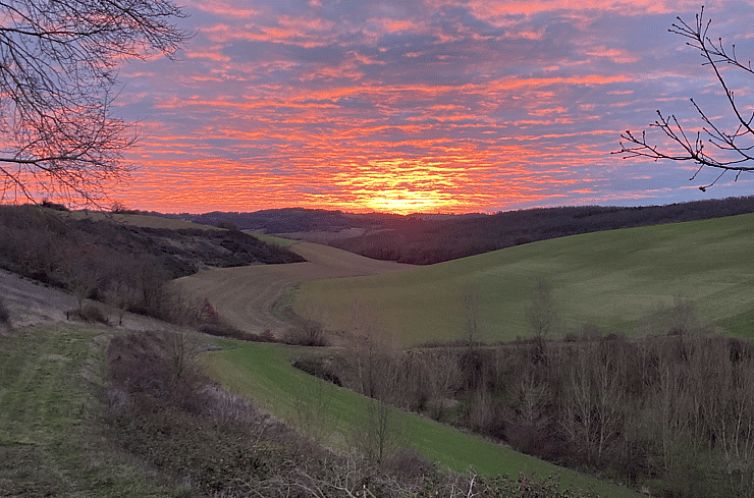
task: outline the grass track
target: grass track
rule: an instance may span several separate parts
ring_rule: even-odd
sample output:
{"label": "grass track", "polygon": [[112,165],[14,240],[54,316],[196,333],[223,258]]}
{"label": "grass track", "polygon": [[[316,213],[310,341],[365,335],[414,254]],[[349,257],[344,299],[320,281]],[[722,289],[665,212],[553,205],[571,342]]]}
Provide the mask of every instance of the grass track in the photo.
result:
{"label": "grass track", "polygon": [[526,308],[536,280],[543,276],[552,282],[562,321],[561,331],[575,330],[590,322],[606,329],[631,333],[641,319],[681,298],[695,302],[704,320],[718,325],[737,335],[754,336],[754,218],[752,214],[708,220],[601,232],[542,241],[448,262],[389,274],[304,282],[294,298],[294,310],[306,317],[308,310],[318,310],[328,328],[347,329],[353,318],[354,300],[368,304],[381,319],[380,326],[405,346],[430,341],[446,341],[463,337],[465,315],[463,294],[469,289],[479,295],[480,336],[484,340],[509,340],[528,335]]}
{"label": "grass track", "polygon": [[[290,364],[290,359],[299,349],[267,344],[242,343],[235,341],[221,341],[225,349],[203,355],[202,362],[209,375],[232,391],[243,396],[282,419],[306,431],[299,422],[300,406],[322,406],[323,422],[334,429],[326,438],[335,447],[346,447],[364,425],[369,400],[353,392],[324,382],[295,369]],[[637,495],[626,489],[543,461],[517,452],[508,447],[493,443],[414,414],[395,410],[394,415],[402,445],[413,447],[428,458],[459,472],[464,472],[471,468],[484,475],[505,475],[515,478],[521,471],[543,477],[554,475],[567,487],[596,491],[600,496],[621,498]],[[317,397],[327,401],[323,404]]]}
{"label": "grass track", "polygon": [[0,496],[140,497],[175,496],[179,493],[157,483],[156,478],[130,457],[111,446],[104,437],[101,417],[104,407],[98,393],[102,381],[103,355],[108,336],[100,330],[73,326],[48,324],[14,331],[7,335],[0,335]]}

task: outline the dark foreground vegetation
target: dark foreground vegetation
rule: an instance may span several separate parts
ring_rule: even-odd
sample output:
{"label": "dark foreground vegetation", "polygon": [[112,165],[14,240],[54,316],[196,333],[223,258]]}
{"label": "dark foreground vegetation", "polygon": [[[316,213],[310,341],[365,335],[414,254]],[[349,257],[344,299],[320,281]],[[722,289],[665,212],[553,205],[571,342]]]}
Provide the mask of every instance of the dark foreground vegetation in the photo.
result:
{"label": "dark foreground vegetation", "polygon": [[686,323],[667,329],[666,334],[635,340],[614,336],[601,337],[597,331],[587,331],[583,336],[555,342],[537,340],[497,346],[474,345],[426,348],[397,352],[368,339],[342,355],[303,358],[295,365],[322,378],[342,384],[374,398],[504,441],[518,450],[561,464],[617,480],[658,497],[754,496],[754,347],[749,342],[710,334]]}
{"label": "dark foreground vegetation", "polygon": [[93,313],[85,310],[84,299],[92,299],[102,301],[121,311],[129,310],[174,321],[181,306],[166,285],[169,280],[191,274],[206,266],[226,267],[256,263],[283,263],[301,261],[299,256],[283,248],[272,246],[242,232],[192,229],[171,230],[130,226],[106,220],[76,219],[64,212],[49,208],[29,206],[0,206],[0,267],[38,281],[69,290],[77,296],[80,303],[78,312]]}
{"label": "dark foreground vegetation", "polygon": [[212,225],[231,223],[241,229],[263,230],[269,233],[283,233],[293,237],[322,242],[372,258],[414,264],[431,264],[540,240],[603,230],[706,219],[754,212],[754,196],[644,207],[609,207],[591,206],[520,210],[489,215],[479,214],[452,216],[435,215],[351,214],[338,211],[295,209],[268,210],[251,213],[232,213],[216,212],[197,215],[184,214],[171,216]]}
{"label": "dark foreground vegetation", "polygon": [[411,452],[399,451],[378,463],[363,455],[333,453],[212,384],[201,372],[194,359],[204,344],[196,336],[168,333],[140,333],[113,337],[107,351],[108,376],[107,409],[111,437],[123,448],[176,481],[186,483],[187,494],[232,497],[260,496],[269,497],[404,497],[465,496],[540,498],[588,496],[560,490],[556,482],[539,482],[522,476],[517,482],[502,478],[486,479],[474,475],[462,476],[441,471]]}

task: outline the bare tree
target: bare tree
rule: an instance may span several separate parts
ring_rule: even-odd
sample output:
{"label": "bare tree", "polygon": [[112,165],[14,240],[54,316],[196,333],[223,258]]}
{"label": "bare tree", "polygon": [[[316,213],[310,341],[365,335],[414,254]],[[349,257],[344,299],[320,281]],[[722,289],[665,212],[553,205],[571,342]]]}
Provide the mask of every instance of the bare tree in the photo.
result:
{"label": "bare tree", "polygon": [[303,429],[303,432],[317,442],[322,443],[326,442],[331,436],[338,424],[334,417],[331,409],[332,401],[332,386],[322,379],[314,378],[314,383],[310,389],[298,392],[295,398],[295,412],[297,420],[297,426]]}
{"label": "bare tree", "polygon": [[531,300],[526,311],[528,321],[535,343],[534,357],[536,362],[546,362],[545,342],[555,325],[557,318],[557,312],[553,295],[552,286],[548,280],[541,278],[536,281]]}
{"label": "bare tree", "polygon": [[479,294],[476,288],[469,287],[464,290],[463,297],[463,301],[465,321],[465,342],[469,348],[475,347],[479,341]]}
{"label": "bare tree", "polygon": [[92,202],[101,196],[105,182],[126,172],[128,167],[123,163],[123,152],[134,140],[125,133],[126,124],[111,114],[117,68],[125,59],[144,58],[155,54],[172,55],[186,36],[172,21],[185,14],[170,0],[2,0],[0,4],[0,176],[0,200],[24,198],[33,201],[42,196],[58,195],[72,201]]}
{"label": "bare tree", "polygon": [[735,98],[735,93],[726,80],[725,68],[732,68],[752,77],[754,70],[750,61],[741,59],[737,53],[735,43],[727,47],[721,38],[713,39],[709,34],[711,20],[705,18],[704,7],[695,17],[695,22],[691,24],[679,17],[668,31],[685,38],[687,45],[699,51],[703,60],[702,65],[710,68],[723,91],[735,123],[732,129],[725,129],[718,118],[704,111],[693,97],[691,102],[700,120],[697,132],[688,130],[674,114],[666,114],[657,109],[657,120],[649,126],[660,130],[660,135],[670,146],[650,144],[646,131],[636,134],[628,130],[621,135],[621,150],[614,152],[627,158],[634,157],[695,163],[699,167],[689,180],[693,181],[704,168],[711,168],[719,171],[719,175],[711,182],[698,188],[704,192],[727,173],[732,172],[737,180],[741,173],[754,171],[754,114]]}

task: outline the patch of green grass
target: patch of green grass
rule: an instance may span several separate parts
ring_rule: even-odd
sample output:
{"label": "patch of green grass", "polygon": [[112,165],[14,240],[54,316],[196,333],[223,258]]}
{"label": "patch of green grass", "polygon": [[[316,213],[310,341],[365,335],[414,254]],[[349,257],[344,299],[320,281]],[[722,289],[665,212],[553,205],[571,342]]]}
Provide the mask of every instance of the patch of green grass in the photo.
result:
{"label": "patch of green grass", "polygon": [[754,250],[754,213],[717,219],[592,233],[537,242],[430,266],[371,276],[322,280],[303,283],[295,298],[294,310],[305,317],[307,310],[317,310],[328,328],[346,330],[354,321],[354,310],[368,307],[381,328],[406,346],[429,341],[445,341],[463,338],[466,319],[463,294],[471,292],[479,296],[478,317],[480,339],[490,341],[509,340],[530,335],[526,311],[536,281],[543,277],[551,282],[562,321],[559,333],[575,331],[586,324],[596,324],[608,332],[631,333],[643,318],[681,298],[695,303],[703,321],[724,327],[732,334],[754,337],[754,266],[750,263]]}
{"label": "patch of green grass", "polygon": [[105,437],[102,418],[104,408],[100,393],[103,376],[103,353],[109,336],[101,330],[63,325],[46,325],[17,330],[0,337],[0,496],[177,496],[177,491],[159,484],[154,476],[130,457],[111,446]]}
{"label": "patch of green grass", "polygon": [[[235,341],[221,341],[224,349],[203,355],[201,360],[208,374],[232,391],[245,397],[285,421],[297,426],[306,433],[310,430],[301,421],[300,411],[302,406],[316,407],[320,411],[315,430],[321,431],[323,423],[328,429],[325,442],[335,447],[346,448],[352,445],[365,426],[370,400],[352,391],[335,386],[310,376],[292,367],[289,360],[301,349],[268,344],[243,343]],[[429,459],[456,471],[465,473],[470,467],[484,475],[504,475],[516,478],[522,471],[542,477],[557,476],[565,487],[596,491],[603,497],[637,496],[627,489],[569,470],[517,452],[510,448],[458,430],[412,413],[393,409],[392,418],[400,445],[414,448]]]}
{"label": "patch of green grass", "polygon": [[297,243],[298,241],[281,237],[276,236],[267,234],[263,232],[255,230],[247,230],[245,232],[266,243],[280,247],[288,248]]}

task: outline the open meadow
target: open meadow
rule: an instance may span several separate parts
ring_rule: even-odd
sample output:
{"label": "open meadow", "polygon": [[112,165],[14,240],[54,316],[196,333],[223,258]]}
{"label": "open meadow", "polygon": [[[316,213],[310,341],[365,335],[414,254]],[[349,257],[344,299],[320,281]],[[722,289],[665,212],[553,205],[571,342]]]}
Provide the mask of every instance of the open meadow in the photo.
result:
{"label": "open meadow", "polygon": [[556,336],[579,331],[588,324],[599,326],[605,333],[616,332],[630,334],[640,331],[643,321],[668,309],[682,299],[694,304],[702,321],[716,325],[733,334],[749,336],[754,320],[754,295],[750,291],[754,278],[750,258],[754,251],[754,215],[740,215],[716,219],[591,233],[532,243],[430,266],[370,276],[310,281],[303,283],[295,295],[294,310],[305,317],[314,309],[327,328],[337,330],[350,328],[366,306],[379,321],[374,325],[402,345],[465,339],[469,315],[474,313],[478,328],[477,341],[503,341],[531,336],[526,311],[538,279],[545,279],[550,283],[560,322],[555,328]]}
{"label": "open meadow", "polygon": [[[290,250],[304,258],[305,262],[280,265],[253,265],[218,269],[213,268],[176,280],[173,284],[187,295],[197,299],[207,299],[226,322],[244,332],[259,334],[269,331],[278,336],[285,332],[291,325],[285,309],[292,290],[303,282],[316,279],[336,278],[387,273],[412,267],[408,265],[374,260],[332,247],[303,242],[290,244],[286,239],[262,236],[261,240],[271,241],[278,245],[285,243]],[[316,311],[312,310],[311,315],[316,316]]]}

